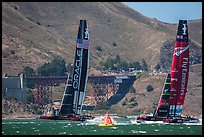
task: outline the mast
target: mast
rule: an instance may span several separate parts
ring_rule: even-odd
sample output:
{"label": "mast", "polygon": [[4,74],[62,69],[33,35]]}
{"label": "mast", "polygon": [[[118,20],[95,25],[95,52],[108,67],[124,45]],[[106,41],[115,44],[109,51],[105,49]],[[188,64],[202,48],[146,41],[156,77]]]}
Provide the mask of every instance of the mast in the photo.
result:
{"label": "mast", "polygon": [[171,75],[170,97],[170,110],[169,112],[170,116],[174,116],[181,115],[182,110],[186,94],[188,81],[189,67],[189,52],[188,37],[188,33],[187,20],[179,20],[177,35],[176,40],[174,46],[174,52],[172,60]]}

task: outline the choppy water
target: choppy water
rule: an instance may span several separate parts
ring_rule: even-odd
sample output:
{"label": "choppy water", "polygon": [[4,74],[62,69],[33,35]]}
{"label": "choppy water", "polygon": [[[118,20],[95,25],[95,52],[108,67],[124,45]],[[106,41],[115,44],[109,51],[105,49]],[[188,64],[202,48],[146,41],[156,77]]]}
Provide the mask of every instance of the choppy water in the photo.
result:
{"label": "choppy water", "polygon": [[133,119],[123,118],[115,118],[113,121],[117,124],[116,126],[108,127],[99,127],[97,122],[91,121],[87,122],[73,121],[58,120],[58,121],[53,120],[33,119],[24,119],[6,120],[2,120],[2,135],[139,135],[137,134],[146,135],[202,135],[202,125],[194,125],[172,124],[132,124],[131,121]]}

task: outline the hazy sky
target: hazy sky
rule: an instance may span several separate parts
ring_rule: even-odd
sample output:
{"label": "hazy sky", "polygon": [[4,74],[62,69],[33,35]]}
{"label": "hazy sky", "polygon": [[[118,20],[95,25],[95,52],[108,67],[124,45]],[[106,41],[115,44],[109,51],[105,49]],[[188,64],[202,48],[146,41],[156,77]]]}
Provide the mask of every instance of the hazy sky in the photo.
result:
{"label": "hazy sky", "polygon": [[201,19],[202,17],[202,2],[122,2],[125,4],[130,7],[134,9],[145,16],[152,18],[155,18],[163,22],[172,23],[178,23],[178,20],[181,19],[191,20],[194,19]]}

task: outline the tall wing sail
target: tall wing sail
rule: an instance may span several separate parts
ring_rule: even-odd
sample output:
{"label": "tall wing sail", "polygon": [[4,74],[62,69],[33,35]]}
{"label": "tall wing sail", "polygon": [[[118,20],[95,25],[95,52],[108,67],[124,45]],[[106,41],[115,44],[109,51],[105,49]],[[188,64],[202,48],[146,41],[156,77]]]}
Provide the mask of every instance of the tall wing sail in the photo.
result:
{"label": "tall wing sail", "polygon": [[164,117],[168,117],[169,111],[169,104],[170,94],[170,90],[171,78],[170,74],[167,74],[164,85],[162,92],[162,94],[159,101],[158,105],[154,114],[154,116]]}
{"label": "tall wing sail", "polygon": [[189,67],[189,50],[188,37],[188,33],[187,20],[179,20],[177,35],[174,47],[174,52],[172,60],[171,75],[170,97],[170,109],[169,114],[173,116],[180,115],[182,111],[182,106],[183,108],[184,101],[186,94],[188,81]]}
{"label": "tall wing sail", "polygon": [[61,104],[59,114],[62,115],[69,115],[73,113],[73,106],[72,108],[73,104],[73,93],[74,93],[73,91],[72,82],[70,78],[69,79],[69,75],[67,81],[65,88],[65,90]]}
{"label": "tall wing sail", "polygon": [[61,104],[60,111],[60,115],[80,115],[81,110],[84,99],[86,88],[88,78],[89,58],[89,39],[88,26],[86,20],[80,20],[80,22],[77,39],[76,46],[74,64],[72,78],[72,79],[67,78],[67,82],[64,95]]}
{"label": "tall wing sail", "polygon": [[74,97],[73,106],[73,110],[75,115],[80,115],[85,95],[86,87],[88,78],[89,60],[89,38],[88,25],[86,20],[80,20],[80,24],[78,34],[76,46],[76,52],[75,57],[76,55],[74,67],[73,81]]}

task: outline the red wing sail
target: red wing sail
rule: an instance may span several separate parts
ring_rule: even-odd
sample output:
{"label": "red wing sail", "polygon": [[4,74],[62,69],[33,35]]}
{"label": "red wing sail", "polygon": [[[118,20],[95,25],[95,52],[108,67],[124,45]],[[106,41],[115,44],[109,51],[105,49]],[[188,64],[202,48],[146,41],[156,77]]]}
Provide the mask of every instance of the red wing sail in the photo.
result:
{"label": "red wing sail", "polygon": [[170,96],[170,109],[169,114],[174,116],[176,115],[180,115],[182,111],[182,109],[184,102],[188,82],[189,64],[189,53],[188,36],[188,32],[187,21],[185,20],[179,20],[178,30],[176,39],[174,47],[174,52],[172,60],[171,77]]}

